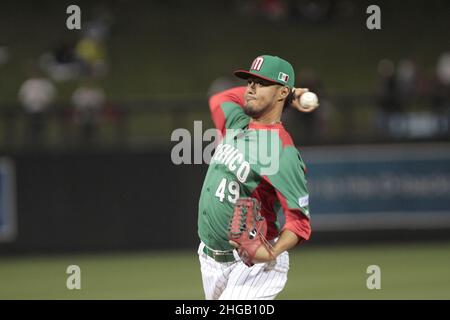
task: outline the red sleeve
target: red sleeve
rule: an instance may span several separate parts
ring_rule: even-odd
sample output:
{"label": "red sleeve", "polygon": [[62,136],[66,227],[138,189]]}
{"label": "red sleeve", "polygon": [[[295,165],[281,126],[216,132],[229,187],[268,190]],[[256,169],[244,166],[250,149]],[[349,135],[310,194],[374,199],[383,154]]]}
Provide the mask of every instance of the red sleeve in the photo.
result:
{"label": "red sleeve", "polygon": [[225,134],[226,115],[224,113],[221,106],[224,102],[232,102],[240,106],[244,106],[244,95],[246,88],[244,87],[236,87],[231,89],[218,93],[210,97],[209,101],[209,105],[213,122],[214,122],[216,128],[222,132],[222,134]]}
{"label": "red sleeve", "polygon": [[[302,239],[307,240],[310,238],[311,230],[310,222],[308,218],[298,209],[292,209],[288,208],[286,200],[282,194],[277,190],[277,196],[282,206],[286,221],[282,231],[286,229],[291,231],[295,234]],[[300,243],[301,241],[297,242]]]}

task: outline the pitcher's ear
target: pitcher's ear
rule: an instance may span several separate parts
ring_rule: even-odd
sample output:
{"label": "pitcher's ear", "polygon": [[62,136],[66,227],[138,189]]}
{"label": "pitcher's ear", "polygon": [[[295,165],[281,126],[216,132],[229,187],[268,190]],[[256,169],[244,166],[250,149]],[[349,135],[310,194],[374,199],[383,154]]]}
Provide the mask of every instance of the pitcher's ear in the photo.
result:
{"label": "pitcher's ear", "polygon": [[285,86],[279,91],[280,99],[284,99],[288,97],[287,96],[291,93],[291,89]]}

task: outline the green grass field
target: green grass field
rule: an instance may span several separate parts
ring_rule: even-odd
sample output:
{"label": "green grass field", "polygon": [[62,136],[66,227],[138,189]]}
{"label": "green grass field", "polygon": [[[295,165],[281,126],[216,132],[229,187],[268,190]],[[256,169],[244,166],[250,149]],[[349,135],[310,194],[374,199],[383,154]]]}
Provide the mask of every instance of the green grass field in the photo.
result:
{"label": "green grass field", "polygon": [[[123,254],[72,255],[28,257],[0,257],[0,299],[203,299],[203,295],[198,260],[195,252],[162,253],[150,252]],[[299,248],[291,253],[291,265],[288,282],[284,290],[277,298],[282,299],[450,299],[450,242],[440,244],[421,244],[345,247],[313,247]],[[66,285],[66,267],[72,263],[81,267],[81,290],[67,290]],[[378,265],[381,269],[381,290],[369,290],[366,286],[367,275],[366,270],[369,265]]]}

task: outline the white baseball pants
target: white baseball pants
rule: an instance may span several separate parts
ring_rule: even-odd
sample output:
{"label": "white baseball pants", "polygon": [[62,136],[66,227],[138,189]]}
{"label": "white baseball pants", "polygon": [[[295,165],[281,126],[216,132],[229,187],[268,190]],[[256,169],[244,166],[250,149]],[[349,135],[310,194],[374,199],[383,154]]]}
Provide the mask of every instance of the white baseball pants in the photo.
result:
{"label": "white baseball pants", "polygon": [[259,263],[249,267],[239,260],[232,262],[218,262],[203,252],[205,244],[201,242],[198,250],[204,291],[206,300],[273,300],[279,294],[286,284],[289,265],[289,256],[287,251],[279,255],[275,261],[268,263]]}

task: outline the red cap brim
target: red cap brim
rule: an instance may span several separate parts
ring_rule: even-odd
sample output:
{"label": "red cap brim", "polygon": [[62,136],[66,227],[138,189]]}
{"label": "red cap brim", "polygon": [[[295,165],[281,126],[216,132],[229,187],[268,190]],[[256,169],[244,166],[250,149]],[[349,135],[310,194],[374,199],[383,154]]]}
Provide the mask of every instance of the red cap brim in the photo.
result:
{"label": "red cap brim", "polygon": [[236,70],[235,72],[234,70],[234,75],[242,79],[247,79],[250,77],[256,77],[276,84],[280,84],[285,85],[285,84],[275,81],[272,79],[244,70]]}

